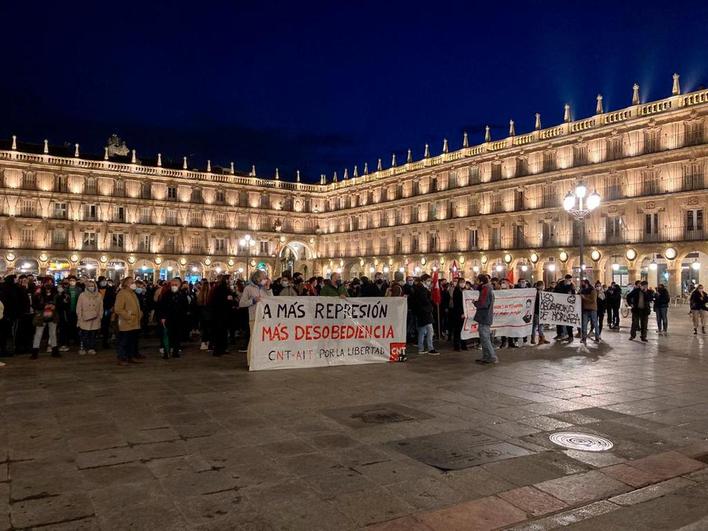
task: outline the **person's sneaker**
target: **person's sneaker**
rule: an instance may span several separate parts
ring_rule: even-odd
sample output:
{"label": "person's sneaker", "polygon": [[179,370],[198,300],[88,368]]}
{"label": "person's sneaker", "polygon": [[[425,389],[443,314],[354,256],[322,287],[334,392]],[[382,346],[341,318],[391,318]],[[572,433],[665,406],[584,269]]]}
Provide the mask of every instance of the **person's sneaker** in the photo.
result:
{"label": "person's sneaker", "polygon": [[86,352],[90,355],[95,355],[97,354],[96,350],[92,349],[90,349]]}
{"label": "person's sneaker", "polygon": [[247,353],[248,351],[248,349],[246,348],[242,348],[238,350],[238,352],[243,353]]}
{"label": "person's sneaker", "polygon": [[79,350],[79,355],[82,356],[86,355],[86,350],[82,349]]}
{"label": "person's sneaker", "polygon": [[203,351],[208,350],[208,344],[205,342],[201,342],[200,349],[201,350]]}
{"label": "person's sneaker", "polygon": [[636,336],[629,336],[629,340],[634,340]]}
{"label": "person's sneaker", "polygon": [[487,364],[488,362],[487,360],[483,359],[476,359],[475,362],[481,364]]}
{"label": "person's sneaker", "polygon": [[642,340],[640,341],[644,342],[648,342],[648,339],[644,337],[640,339]]}
{"label": "person's sneaker", "polygon": [[46,353],[51,353],[52,349],[53,348],[49,345],[47,345]]}
{"label": "person's sneaker", "polygon": [[0,362],[0,368],[4,367],[7,365],[3,362]]}
{"label": "person's sneaker", "polygon": [[160,355],[161,354],[164,354],[165,353],[164,348],[161,347],[159,350]]}
{"label": "person's sneaker", "polygon": [[67,345],[59,347],[59,351],[62,352],[66,352],[70,350],[70,349]]}
{"label": "person's sneaker", "polygon": [[427,352],[429,355],[438,356],[439,354],[439,352],[434,349],[432,349]]}

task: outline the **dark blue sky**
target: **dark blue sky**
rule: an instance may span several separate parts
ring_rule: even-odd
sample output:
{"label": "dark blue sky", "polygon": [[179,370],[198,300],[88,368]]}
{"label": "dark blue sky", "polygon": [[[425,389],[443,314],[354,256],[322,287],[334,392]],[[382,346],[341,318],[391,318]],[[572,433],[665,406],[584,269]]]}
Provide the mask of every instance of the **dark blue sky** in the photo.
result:
{"label": "dark blue sky", "polygon": [[460,145],[463,130],[469,130],[471,144],[482,140],[484,123],[492,125],[494,138],[505,137],[510,117],[516,121],[517,133],[532,129],[534,112],[541,112],[544,126],[561,122],[563,103],[570,102],[577,117],[593,114],[596,93],[603,93],[607,109],[629,105],[633,81],[641,84],[643,100],[669,96],[672,72],[679,71],[684,92],[708,84],[708,2],[593,2],[553,1],[461,2],[365,1],[353,2],[123,1],[109,2],[1,2],[0,17],[0,138],[16,134],[24,141],[79,142],[84,150],[100,153],[107,137],[115,131],[141,156],[153,158],[158,151],[176,160],[190,154],[192,165],[235,163],[244,172],[255,162],[259,174],[272,175],[277,165],[283,178],[292,178],[297,167],[310,179],[367,163],[373,168],[379,156],[387,168],[394,150],[401,162],[408,146],[419,159],[427,141],[436,155],[447,135],[452,150]]}

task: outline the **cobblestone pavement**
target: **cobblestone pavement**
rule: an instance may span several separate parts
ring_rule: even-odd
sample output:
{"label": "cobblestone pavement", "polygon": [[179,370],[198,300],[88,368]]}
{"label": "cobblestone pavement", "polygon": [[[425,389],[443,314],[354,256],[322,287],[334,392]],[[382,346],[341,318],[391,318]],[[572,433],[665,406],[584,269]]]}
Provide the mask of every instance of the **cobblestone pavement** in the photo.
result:
{"label": "cobblestone pavement", "polygon": [[[14,358],[0,372],[0,529],[304,529],[346,530],[367,527],[396,530],[512,529],[708,529],[708,336],[692,336],[684,309],[671,309],[671,336],[659,337],[651,330],[649,343],[629,342],[627,331],[605,331],[601,345],[553,345],[500,351],[501,364],[483,367],[472,362],[479,352],[454,353],[445,348],[439,357],[412,355],[409,363],[249,373],[238,355],[215,359],[191,347],[182,359],[163,362],[155,353],[141,366],[119,367],[108,353],[86,358],[70,352],[62,360]],[[615,445],[606,452],[568,451],[551,443],[547,436],[559,430],[602,435]]]}

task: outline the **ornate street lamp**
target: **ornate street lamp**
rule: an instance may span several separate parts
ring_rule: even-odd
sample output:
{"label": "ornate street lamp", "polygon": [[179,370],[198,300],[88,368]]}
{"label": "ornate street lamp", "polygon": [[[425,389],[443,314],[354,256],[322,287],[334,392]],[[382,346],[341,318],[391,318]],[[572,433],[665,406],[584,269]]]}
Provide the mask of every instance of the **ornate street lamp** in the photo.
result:
{"label": "ornate street lamp", "polygon": [[247,257],[246,268],[246,278],[249,279],[249,268],[251,251],[251,247],[255,245],[255,241],[252,238],[250,234],[246,234],[244,237],[239,240],[239,244],[241,248],[246,250]]}
{"label": "ornate street lamp", "polygon": [[588,190],[584,183],[580,183],[576,186],[574,191],[568,192],[563,201],[563,207],[580,225],[579,245],[580,265],[580,273],[579,275],[581,280],[585,278],[583,257],[584,251],[584,243],[585,219],[600,205],[601,199],[599,194],[595,191],[588,196]]}

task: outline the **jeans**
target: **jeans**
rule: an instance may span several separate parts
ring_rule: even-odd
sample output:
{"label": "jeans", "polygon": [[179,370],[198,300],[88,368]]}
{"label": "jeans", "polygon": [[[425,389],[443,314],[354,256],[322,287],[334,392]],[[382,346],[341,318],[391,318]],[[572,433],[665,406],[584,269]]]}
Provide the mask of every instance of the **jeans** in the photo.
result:
{"label": "jeans", "polygon": [[701,309],[702,310],[691,310],[691,315],[694,329],[697,329],[700,325],[702,328],[705,324],[705,320],[704,317],[705,311]]}
{"label": "jeans", "polygon": [[587,329],[588,323],[591,323],[592,328],[595,332],[595,340],[599,339],[600,335],[598,329],[597,310],[582,310],[582,319],[581,323],[582,331],[582,339],[584,342],[587,338]]}
{"label": "jeans", "polygon": [[613,304],[608,305],[608,324],[615,328],[619,327],[620,323],[620,304],[616,303],[611,303]]}
{"label": "jeans", "polygon": [[537,334],[539,338],[544,338],[543,324],[540,324],[538,315],[534,315],[531,334],[532,340]]}
{"label": "jeans", "polygon": [[53,348],[58,346],[57,343],[57,323],[53,322],[49,322],[35,327],[35,332],[33,342],[33,349],[39,349],[40,345],[44,332],[45,327],[48,328],[48,342],[49,346]]}
{"label": "jeans", "polygon": [[668,320],[668,307],[660,307],[656,308],[656,312],[657,326],[659,332],[664,331],[662,332],[667,332]]}
{"label": "jeans", "polygon": [[95,350],[96,340],[98,330],[89,330],[79,329],[80,343],[80,348],[83,350]]}
{"label": "jeans", "polygon": [[424,341],[425,338],[425,344],[426,346],[425,351],[429,351],[434,349],[433,344],[433,336],[434,332],[432,323],[426,325],[417,327],[418,336],[418,351],[423,353]]}
{"label": "jeans", "polygon": [[642,311],[632,310],[632,321],[630,333],[630,338],[635,338],[637,330],[639,330],[641,339],[646,339],[647,335],[648,319],[649,315],[646,311]]}
{"label": "jeans", "polygon": [[119,360],[124,361],[134,358],[138,351],[138,341],[140,332],[139,328],[138,330],[120,331],[118,333],[117,356]]}
{"label": "jeans", "polygon": [[598,311],[598,329],[597,327],[598,333],[598,337],[602,332],[603,328],[603,324],[605,313],[604,309],[603,311]]}
{"label": "jeans", "polygon": [[485,361],[495,361],[497,358],[491,338],[491,326],[486,324],[478,323],[478,330],[480,342],[482,349],[482,359]]}

